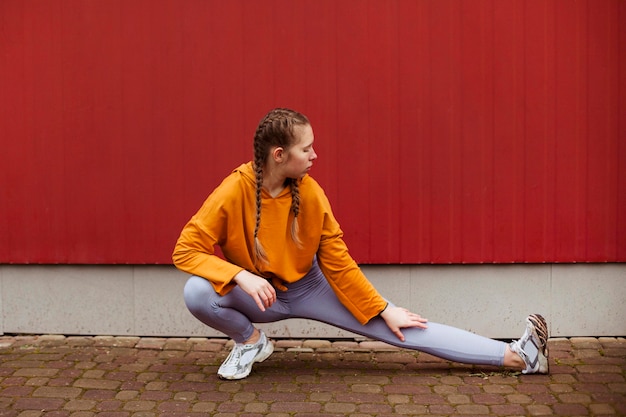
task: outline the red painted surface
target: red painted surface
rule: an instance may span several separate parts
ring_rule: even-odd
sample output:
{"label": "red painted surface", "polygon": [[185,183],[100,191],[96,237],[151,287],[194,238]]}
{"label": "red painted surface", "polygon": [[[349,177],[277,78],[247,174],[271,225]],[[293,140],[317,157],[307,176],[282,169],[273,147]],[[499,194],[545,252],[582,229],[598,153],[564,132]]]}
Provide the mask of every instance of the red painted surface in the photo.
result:
{"label": "red painted surface", "polygon": [[400,1],[176,1],[172,0],[46,1],[7,0],[0,2],[0,263],[168,263],[178,232],[208,194],[233,167],[251,158],[251,139],[258,120],[273,106],[289,106],[306,113],[313,122],[319,159],[312,173],[327,191],[354,257],[362,263],[626,262],[626,21],[626,3],[618,0],[594,1]]}

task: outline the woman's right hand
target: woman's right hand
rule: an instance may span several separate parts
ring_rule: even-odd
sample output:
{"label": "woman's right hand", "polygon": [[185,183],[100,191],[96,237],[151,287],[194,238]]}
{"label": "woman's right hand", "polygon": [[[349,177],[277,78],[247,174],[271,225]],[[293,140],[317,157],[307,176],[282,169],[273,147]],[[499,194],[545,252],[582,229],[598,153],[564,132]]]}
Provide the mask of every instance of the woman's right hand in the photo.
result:
{"label": "woman's right hand", "polygon": [[425,329],[428,327],[426,318],[422,318],[419,314],[414,313],[405,308],[388,305],[380,315],[385,321],[390,330],[403,342],[406,340],[401,330],[403,328],[410,328],[415,327]]}
{"label": "woman's right hand", "polygon": [[260,310],[264,312],[266,308],[269,308],[276,300],[276,292],[274,288],[266,279],[256,275],[246,270],[241,270],[234,278],[234,280],[241,288],[245,292],[253,298]]}

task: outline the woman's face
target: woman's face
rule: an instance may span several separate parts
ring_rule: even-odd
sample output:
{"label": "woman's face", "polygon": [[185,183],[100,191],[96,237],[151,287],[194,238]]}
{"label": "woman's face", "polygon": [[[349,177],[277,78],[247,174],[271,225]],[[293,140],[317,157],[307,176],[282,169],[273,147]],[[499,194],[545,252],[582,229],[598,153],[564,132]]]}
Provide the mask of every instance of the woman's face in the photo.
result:
{"label": "woman's face", "polygon": [[297,125],[293,127],[295,141],[294,145],[289,148],[286,160],[282,168],[285,176],[289,178],[301,178],[310,170],[317,155],[313,148],[314,137],[311,125]]}

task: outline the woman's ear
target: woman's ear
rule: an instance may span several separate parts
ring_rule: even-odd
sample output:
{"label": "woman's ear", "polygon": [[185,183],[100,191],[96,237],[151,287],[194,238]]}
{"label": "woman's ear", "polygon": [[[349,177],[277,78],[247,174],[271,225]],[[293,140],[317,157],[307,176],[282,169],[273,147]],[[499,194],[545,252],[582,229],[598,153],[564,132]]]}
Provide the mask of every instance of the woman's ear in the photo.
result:
{"label": "woman's ear", "polygon": [[283,147],[276,147],[272,149],[271,154],[272,159],[277,163],[282,163],[285,155]]}

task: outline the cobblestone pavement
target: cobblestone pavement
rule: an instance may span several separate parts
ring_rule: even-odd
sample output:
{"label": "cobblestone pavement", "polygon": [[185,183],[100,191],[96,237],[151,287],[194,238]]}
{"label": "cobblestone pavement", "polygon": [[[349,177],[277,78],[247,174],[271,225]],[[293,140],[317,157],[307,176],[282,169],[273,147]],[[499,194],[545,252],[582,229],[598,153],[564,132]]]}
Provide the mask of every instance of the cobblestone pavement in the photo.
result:
{"label": "cobblestone pavement", "polygon": [[626,416],[626,338],[578,338],[549,340],[551,375],[524,375],[495,368],[469,366],[449,363],[426,354],[397,349],[382,343],[369,341],[275,340],[276,351],[269,359],[255,367],[247,379],[239,381],[222,381],[216,377],[217,368],[228,353],[232,342],[221,339],[192,338],[82,337],[46,336],[0,336],[0,417],[70,416],[75,417],[103,416],[120,417],[183,416],[348,416],[352,417],[385,416],[528,416],[551,415],[574,416]]}

